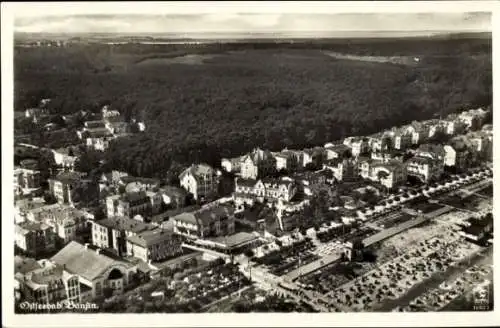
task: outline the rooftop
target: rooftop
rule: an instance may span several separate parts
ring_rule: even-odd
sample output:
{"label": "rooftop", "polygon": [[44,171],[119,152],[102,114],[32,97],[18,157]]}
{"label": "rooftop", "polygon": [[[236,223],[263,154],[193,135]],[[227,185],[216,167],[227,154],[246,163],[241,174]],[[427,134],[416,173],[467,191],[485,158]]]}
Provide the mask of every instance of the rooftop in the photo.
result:
{"label": "rooftop", "polygon": [[25,221],[20,223],[16,224],[16,232],[24,235],[30,232],[37,231],[45,230],[50,228],[47,224],[39,222],[38,222]]}
{"label": "rooftop", "polygon": [[249,179],[237,178],[236,180],[236,184],[237,186],[248,187],[252,188],[256,185],[257,181],[253,179]]}
{"label": "rooftop", "polygon": [[84,211],[66,205],[54,204],[55,206],[47,206],[41,207],[31,211],[30,212],[34,214],[36,219],[41,219],[50,220],[56,223],[62,225],[67,226],[74,224],[76,218],[77,219],[88,217]]}
{"label": "rooftop", "polygon": [[63,183],[69,184],[78,182],[79,181],[82,179],[82,174],[77,172],[73,172],[67,171],[69,172],[62,172],[57,175],[53,180],[59,181]]}
{"label": "rooftop", "polygon": [[132,219],[125,217],[111,217],[113,218],[108,218],[95,222],[96,224],[116,230],[123,231],[127,231],[137,233],[155,228],[152,225],[145,223]]}
{"label": "rooftop", "polygon": [[182,180],[185,175],[190,174],[195,177],[199,177],[206,176],[215,175],[215,170],[210,166],[206,164],[193,164],[182,172],[179,176],[179,180],[180,178]]}
{"label": "rooftop", "polygon": [[156,229],[142,232],[136,235],[131,236],[127,237],[127,240],[135,244],[146,248],[152,245],[160,243],[167,239],[171,239],[173,235],[173,231],[159,228]]}
{"label": "rooftop", "polygon": [[226,205],[220,205],[212,207],[200,209],[194,212],[185,212],[176,216],[172,219],[193,224],[197,224],[202,223],[205,225],[225,217],[230,216],[234,214],[234,208],[230,206]]}
{"label": "rooftop", "polygon": [[120,197],[121,200],[125,202],[134,203],[139,203],[146,202],[148,201],[148,197],[145,191],[140,191],[136,192],[132,192],[126,193]]}
{"label": "rooftop", "polygon": [[98,277],[111,267],[116,265],[120,265],[130,267],[133,265],[132,264],[118,258],[113,258],[104,254],[99,254],[93,249],[74,241],[71,242],[50,259],[57,264],[65,267],[67,271],[80,276],[91,281]]}
{"label": "rooftop", "polygon": [[101,120],[95,120],[91,121],[88,121],[84,122],[85,126],[89,128],[105,128],[105,122]]}
{"label": "rooftop", "polygon": [[159,185],[160,183],[161,182],[157,179],[150,178],[138,177],[131,176],[125,175],[127,176],[121,176],[120,179],[122,183],[126,184],[136,182],[136,183],[140,183],[146,185]]}
{"label": "rooftop", "polygon": [[41,267],[41,266],[35,259],[27,257],[17,255],[15,256],[14,267],[15,273],[19,273],[18,272],[23,274],[32,271]]}
{"label": "rooftop", "polygon": [[212,238],[211,240],[217,243],[224,244],[226,247],[231,248],[244,245],[248,243],[257,239],[258,239],[258,237],[251,233],[243,232],[239,232],[230,236]]}

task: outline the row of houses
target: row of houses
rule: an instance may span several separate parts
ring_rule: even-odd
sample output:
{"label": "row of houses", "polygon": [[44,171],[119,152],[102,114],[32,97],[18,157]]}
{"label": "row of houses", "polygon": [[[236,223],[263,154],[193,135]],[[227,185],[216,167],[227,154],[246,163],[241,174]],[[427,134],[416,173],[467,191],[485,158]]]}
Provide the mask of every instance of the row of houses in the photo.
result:
{"label": "row of houses", "polygon": [[84,127],[77,132],[78,137],[86,142],[86,146],[98,151],[104,151],[109,148],[111,141],[116,138],[136,131],[141,132],[145,130],[145,124],[142,122],[137,122],[134,120],[130,123],[125,121],[124,117],[116,110],[109,110],[108,106],[104,106],[101,112],[101,120],[88,121],[84,122]]}
{"label": "row of houses", "polygon": [[412,146],[428,142],[441,133],[450,136],[461,134],[468,130],[477,130],[483,123],[487,112],[481,108],[475,110],[471,110],[458,114],[451,114],[444,119],[436,119],[419,122],[415,121],[408,125],[388,130],[368,136],[359,136],[347,137],[340,143],[328,143],[322,147],[318,147],[302,150],[293,150],[285,149],[280,152],[275,153],[257,148],[248,154],[233,158],[222,158],[221,163],[222,168],[229,172],[238,173],[243,179],[255,179],[265,177],[271,173],[282,170],[293,171],[310,165],[314,167],[320,166],[326,161],[334,159],[352,156],[356,158],[369,152],[382,153],[392,149],[403,151]]}

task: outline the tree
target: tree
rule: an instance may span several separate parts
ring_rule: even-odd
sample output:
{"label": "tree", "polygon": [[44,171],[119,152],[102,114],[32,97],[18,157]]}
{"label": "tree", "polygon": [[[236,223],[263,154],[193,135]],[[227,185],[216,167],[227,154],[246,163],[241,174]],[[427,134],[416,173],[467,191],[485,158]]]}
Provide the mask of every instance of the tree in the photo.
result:
{"label": "tree", "polygon": [[57,203],[57,199],[54,195],[49,192],[45,192],[43,198],[44,198],[44,202],[48,205]]}
{"label": "tree", "polygon": [[100,162],[102,158],[102,154],[99,152],[91,150],[87,150],[80,155],[75,163],[75,169],[78,171],[88,173],[95,169],[101,165]]}

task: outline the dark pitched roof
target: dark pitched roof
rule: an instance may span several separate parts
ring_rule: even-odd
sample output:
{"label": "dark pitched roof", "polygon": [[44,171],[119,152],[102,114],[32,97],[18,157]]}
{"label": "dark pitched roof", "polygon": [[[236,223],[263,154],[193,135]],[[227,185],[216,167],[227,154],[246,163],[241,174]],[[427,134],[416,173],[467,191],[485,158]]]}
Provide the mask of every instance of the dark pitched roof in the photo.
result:
{"label": "dark pitched roof", "polygon": [[99,225],[121,231],[129,231],[135,233],[141,232],[146,230],[153,229],[153,226],[149,224],[125,217],[113,217],[94,222]]}
{"label": "dark pitched roof", "polygon": [[234,214],[234,210],[231,206],[225,205],[220,205],[207,208],[202,208],[195,212],[187,212],[174,216],[172,219],[193,224],[199,224],[204,223],[205,225],[220,219],[220,218],[228,216],[232,216]]}
{"label": "dark pitched roof", "polygon": [[254,187],[257,182],[257,181],[253,179],[249,179],[237,178],[236,181],[236,185],[240,186],[249,187]]}
{"label": "dark pitched roof", "polygon": [[338,152],[345,152],[351,149],[349,146],[342,144],[336,144],[325,148],[326,150]]}
{"label": "dark pitched roof", "polygon": [[264,185],[273,185],[277,186],[282,185],[286,185],[286,186],[290,185],[294,183],[294,181],[292,181],[284,179],[280,179],[268,177],[261,179],[262,183],[264,183]]}
{"label": "dark pitched roof", "polygon": [[105,128],[105,122],[100,120],[95,120],[97,121],[88,121],[84,122],[85,126],[89,129],[104,128]]}
{"label": "dark pitched roof", "polygon": [[97,138],[106,137],[113,136],[107,128],[90,128],[85,131],[85,135],[92,138]]}
{"label": "dark pitched roof", "polygon": [[132,203],[139,203],[148,202],[149,200],[147,195],[146,192],[142,191],[137,191],[139,192],[131,192],[124,194],[121,198],[122,201]]}
{"label": "dark pitched roof", "polygon": [[173,231],[159,228],[156,229],[142,232],[136,235],[127,237],[127,240],[135,244],[146,248],[150,246],[155,244],[160,243],[168,239],[172,239],[173,235]]}
{"label": "dark pitched roof", "polygon": [[183,180],[182,179],[185,175],[189,173],[195,177],[209,175],[213,175],[215,174],[215,170],[210,166],[206,164],[193,164],[182,172],[179,176],[179,179]]}
{"label": "dark pitched roof", "polygon": [[16,255],[15,258],[15,267],[14,269],[15,273],[22,273],[22,274],[41,268],[41,266],[35,259],[27,257]]}
{"label": "dark pitched roof", "polygon": [[160,192],[171,197],[183,197],[187,196],[187,191],[182,188],[174,186],[164,186],[159,189],[159,193]]}
{"label": "dark pitched roof", "polygon": [[126,175],[128,176],[122,176],[120,179],[122,183],[126,184],[134,182],[136,182],[147,185],[159,185],[160,183],[161,182],[157,179],[151,178],[138,177],[130,176]]}

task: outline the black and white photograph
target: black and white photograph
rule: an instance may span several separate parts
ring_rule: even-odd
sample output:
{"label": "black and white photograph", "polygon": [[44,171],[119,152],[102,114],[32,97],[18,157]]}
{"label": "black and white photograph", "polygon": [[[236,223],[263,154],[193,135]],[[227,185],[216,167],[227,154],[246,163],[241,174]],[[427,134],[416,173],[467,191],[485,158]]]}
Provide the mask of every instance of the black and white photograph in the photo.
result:
{"label": "black and white photograph", "polygon": [[[7,19],[12,23],[9,32],[2,31],[2,189],[3,236],[4,290],[3,308],[13,310],[7,328],[29,316],[38,328],[50,321],[54,327],[62,315],[72,315],[64,327],[76,326],[79,316],[107,317],[110,326],[117,314],[136,317],[189,314],[227,316],[226,326],[252,325],[252,317],[274,314],[277,321],[290,315],[300,315],[302,324],[315,325],[313,317],[329,313],[329,325],[345,314],[385,314],[386,322],[421,312],[451,318],[467,313],[494,323],[493,220],[494,151],[493,142],[493,11],[490,1],[465,6],[465,2],[375,3],[363,7],[347,2],[302,2],[288,3],[212,2],[110,3],[103,5],[81,2],[22,4],[2,4],[2,30]],[[419,318],[413,325],[433,324]],[[7,47],[11,63],[3,58]],[[209,322],[193,318],[201,326]]]}

